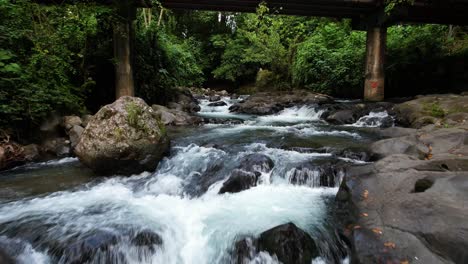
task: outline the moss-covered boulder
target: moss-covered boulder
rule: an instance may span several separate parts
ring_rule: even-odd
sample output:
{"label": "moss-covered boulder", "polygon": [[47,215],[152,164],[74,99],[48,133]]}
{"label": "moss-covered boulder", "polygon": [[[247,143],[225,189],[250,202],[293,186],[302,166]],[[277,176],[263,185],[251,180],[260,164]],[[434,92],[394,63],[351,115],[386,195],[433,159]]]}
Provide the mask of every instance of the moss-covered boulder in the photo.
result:
{"label": "moss-covered boulder", "polygon": [[159,162],[168,151],[170,142],[163,124],[159,119],[154,110],[145,103],[142,99],[133,97],[122,97],[112,104],[104,106],[90,121],[82,135],[80,140],[75,149],[75,154],[79,157],[80,161],[98,173],[107,175],[111,174],[128,175],[139,173],[143,171],[150,171],[155,170]]}

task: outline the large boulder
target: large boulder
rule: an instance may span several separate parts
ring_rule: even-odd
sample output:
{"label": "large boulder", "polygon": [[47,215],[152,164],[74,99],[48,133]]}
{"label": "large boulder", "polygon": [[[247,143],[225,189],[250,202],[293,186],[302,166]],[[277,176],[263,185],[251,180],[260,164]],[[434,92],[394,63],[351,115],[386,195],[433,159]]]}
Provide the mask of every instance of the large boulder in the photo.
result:
{"label": "large boulder", "polygon": [[302,90],[298,90],[296,91],[284,92],[258,93],[247,98],[244,102],[233,105],[230,109],[231,112],[235,112],[258,115],[268,115],[277,113],[287,107],[291,107],[301,105],[320,104],[332,102],[332,98],[326,95],[314,93]]}
{"label": "large boulder", "polygon": [[112,104],[103,106],[90,122],[81,136],[80,141],[75,149],[75,153],[83,163],[91,168],[95,171],[102,174],[116,174],[129,175],[156,169],[158,163],[169,149],[169,141],[164,124],[159,119],[154,110],[150,107],[140,98],[130,97],[122,97]]}
{"label": "large boulder", "polygon": [[247,263],[254,258],[256,254],[263,251],[268,253],[284,264],[310,264],[314,258],[318,257],[319,255],[318,249],[313,239],[305,232],[292,223],[288,223],[273,228],[262,233],[258,239],[250,238],[246,238],[237,242],[234,247],[233,262],[240,264]]}
{"label": "large boulder", "polygon": [[382,160],[363,166],[350,167],[337,195],[335,206],[336,218],[340,221],[341,231],[352,246],[352,263],[467,263],[468,233],[468,212],[465,207],[468,202],[468,134],[466,125],[460,124],[453,128],[441,128],[435,125],[426,126],[419,130],[409,129],[393,129],[385,131],[385,135],[398,137],[378,141],[371,146],[371,151]]}

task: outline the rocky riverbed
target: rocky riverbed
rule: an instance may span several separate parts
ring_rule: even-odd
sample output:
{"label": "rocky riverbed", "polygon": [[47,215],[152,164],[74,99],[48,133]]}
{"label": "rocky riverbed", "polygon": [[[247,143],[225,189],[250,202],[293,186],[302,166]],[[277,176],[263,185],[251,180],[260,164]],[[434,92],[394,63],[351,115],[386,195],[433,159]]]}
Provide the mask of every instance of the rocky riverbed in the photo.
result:
{"label": "rocky riverbed", "polygon": [[[131,97],[106,107],[92,119],[73,117],[61,118],[62,140],[72,157],[75,150],[99,159],[98,153],[105,153],[108,168],[115,168],[114,174],[136,174],[131,177],[114,176],[109,178],[91,163],[83,160],[91,169],[85,167],[74,157],[39,163],[22,160],[22,166],[0,173],[0,261],[27,263],[101,263],[105,261],[116,263],[431,263],[465,263],[467,242],[468,152],[467,96],[451,95],[425,96],[403,102],[370,103],[335,99],[322,95],[301,91],[244,96],[200,89],[190,92],[182,91],[169,106],[149,106]],[[162,135],[167,132],[172,141],[170,149],[159,143]],[[160,158],[149,161],[148,157],[160,150],[167,156],[158,163]],[[92,141],[115,141],[106,148]],[[79,144],[93,147],[93,151],[83,151]],[[134,111],[145,118],[131,119]],[[100,118],[108,121],[105,126],[99,127]],[[151,167],[129,164],[138,161]],[[127,126],[124,132],[118,133],[117,128]],[[44,144],[39,144],[39,153],[43,153]],[[145,155],[129,155],[134,152]]]}

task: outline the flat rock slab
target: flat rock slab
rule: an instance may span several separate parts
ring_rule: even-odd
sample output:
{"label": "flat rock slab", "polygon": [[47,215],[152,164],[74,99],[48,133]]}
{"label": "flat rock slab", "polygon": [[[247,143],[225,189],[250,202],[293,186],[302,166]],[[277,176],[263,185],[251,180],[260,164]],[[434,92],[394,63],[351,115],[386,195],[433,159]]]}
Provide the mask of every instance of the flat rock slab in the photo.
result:
{"label": "flat rock slab", "polygon": [[[372,147],[373,153],[378,153],[382,159],[373,164],[350,168],[337,196],[337,213],[345,234],[353,246],[353,262],[362,263],[468,263],[468,200],[468,156],[459,153],[467,148],[468,132],[460,127],[449,129],[438,129],[411,131],[404,131],[405,136],[378,141]],[[431,150],[431,155],[420,155],[428,153],[429,145]]]}

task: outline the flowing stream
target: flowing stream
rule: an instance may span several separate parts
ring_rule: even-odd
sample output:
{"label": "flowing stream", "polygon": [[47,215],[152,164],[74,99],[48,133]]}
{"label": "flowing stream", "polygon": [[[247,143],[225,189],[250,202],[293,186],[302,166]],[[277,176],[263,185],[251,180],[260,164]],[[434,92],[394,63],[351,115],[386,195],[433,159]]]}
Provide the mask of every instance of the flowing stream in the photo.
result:
{"label": "flowing stream", "polygon": [[[345,257],[338,256],[338,242],[334,230],[332,211],[334,198],[341,180],[345,173],[345,165],[367,162],[362,148],[374,139],[374,135],[362,128],[362,120],[354,126],[331,126],[320,120],[320,111],[313,106],[288,108],[276,115],[257,117],[229,113],[228,107],[236,101],[222,97],[227,106],[210,107],[208,101],[202,99],[200,116],[224,121],[197,127],[169,129],[173,142],[170,156],[163,160],[155,172],[147,172],[131,177],[97,177],[73,158],[43,163],[30,164],[0,174],[0,247],[20,263],[76,263],[85,255],[87,263],[135,263],[194,264],[231,263],[231,255],[235,242],[246,236],[256,236],[269,229],[291,221],[310,234],[317,243],[321,257],[314,260],[314,263],[326,263],[347,262]],[[223,183],[246,156],[254,153],[266,154],[274,163],[273,170],[262,173],[259,186],[237,193],[218,194]],[[277,263],[276,258],[262,251],[251,263]],[[158,235],[162,242],[153,246],[154,234]]]}

